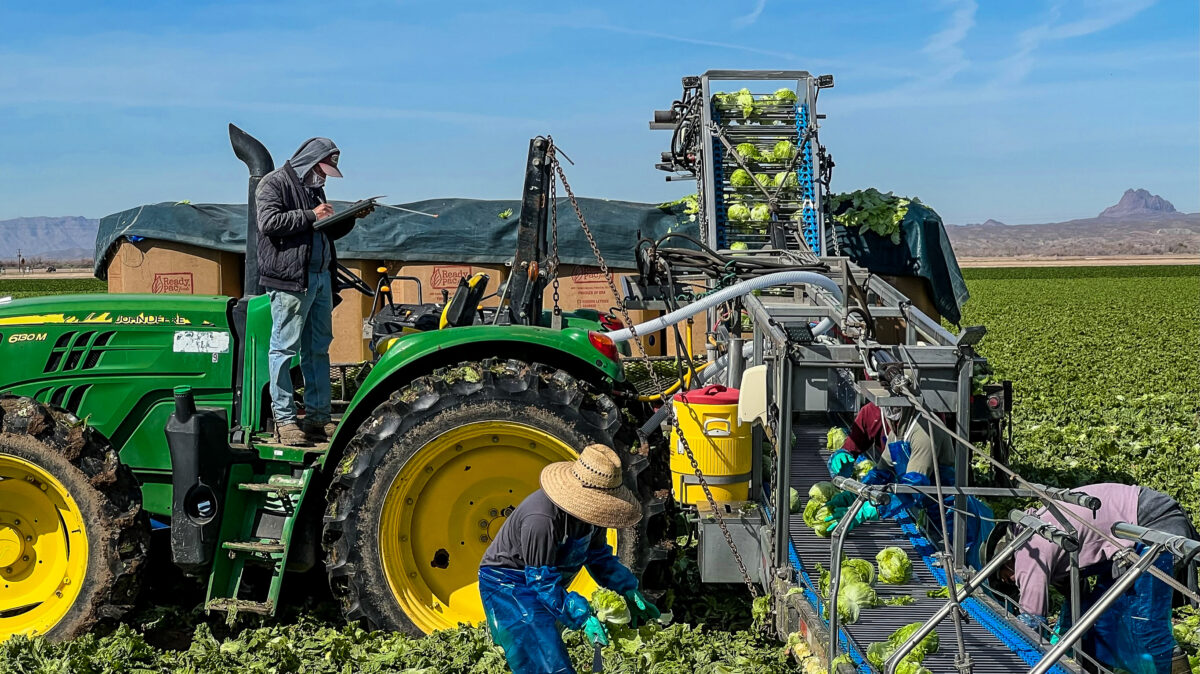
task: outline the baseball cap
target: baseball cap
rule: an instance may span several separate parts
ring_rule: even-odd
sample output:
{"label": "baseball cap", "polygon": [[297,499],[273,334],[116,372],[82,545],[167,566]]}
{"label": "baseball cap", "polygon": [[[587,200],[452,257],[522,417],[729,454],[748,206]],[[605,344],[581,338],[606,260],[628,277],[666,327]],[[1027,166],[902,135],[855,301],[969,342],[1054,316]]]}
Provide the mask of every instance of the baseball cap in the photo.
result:
{"label": "baseball cap", "polygon": [[340,152],[335,152],[330,155],[318,163],[319,166],[324,174],[329,177],[341,178],[343,175],[337,167]]}

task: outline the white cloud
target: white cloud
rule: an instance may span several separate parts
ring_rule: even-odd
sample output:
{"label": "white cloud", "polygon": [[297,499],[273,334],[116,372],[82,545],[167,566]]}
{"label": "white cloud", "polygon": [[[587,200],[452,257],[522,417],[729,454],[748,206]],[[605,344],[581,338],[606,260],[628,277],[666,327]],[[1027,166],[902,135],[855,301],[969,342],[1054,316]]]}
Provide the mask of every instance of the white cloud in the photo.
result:
{"label": "white cloud", "polygon": [[[1001,87],[1013,86],[1020,83],[1038,67],[1037,53],[1040,47],[1047,43],[1085,36],[1097,33],[1127,21],[1155,3],[1155,0],[1085,0],[1075,3],[1064,0],[1055,0],[1048,9],[1043,20],[1020,33],[1017,39],[1017,50],[1001,62],[1001,73],[991,85]],[[1060,22],[1064,14],[1072,18]]]}
{"label": "white cloud", "polygon": [[766,4],[766,0],[758,0],[756,7],[747,15],[734,19],[734,24],[740,27],[747,27],[754,24],[758,19],[764,10]]}
{"label": "white cloud", "polygon": [[975,15],[977,10],[977,3],[973,0],[958,0],[947,4],[953,8],[948,24],[942,30],[930,37],[922,51],[941,67],[930,79],[937,81],[944,81],[950,79],[970,65],[961,44],[976,23]]}

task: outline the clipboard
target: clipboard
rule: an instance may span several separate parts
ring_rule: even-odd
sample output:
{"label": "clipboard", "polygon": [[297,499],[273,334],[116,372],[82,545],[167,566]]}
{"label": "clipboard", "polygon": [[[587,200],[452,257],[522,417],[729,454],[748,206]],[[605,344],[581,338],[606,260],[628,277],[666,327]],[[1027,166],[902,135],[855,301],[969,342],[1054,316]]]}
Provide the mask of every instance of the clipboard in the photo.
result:
{"label": "clipboard", "polygon": [[353,204],[341,212],[329,217],[315,222],[313,226],[315,231],[319,231],[354,220],[354,215],[367,206],[375,205],[378,199],[385,198],[382,195],[361,200]]}

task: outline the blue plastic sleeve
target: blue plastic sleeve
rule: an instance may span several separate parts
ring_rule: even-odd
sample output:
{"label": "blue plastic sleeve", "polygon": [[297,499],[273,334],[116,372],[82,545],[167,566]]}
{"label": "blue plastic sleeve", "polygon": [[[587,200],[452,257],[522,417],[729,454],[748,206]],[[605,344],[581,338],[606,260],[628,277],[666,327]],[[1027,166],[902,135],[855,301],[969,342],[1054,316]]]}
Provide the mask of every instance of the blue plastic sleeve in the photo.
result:
{"label": "blue plastic sleeve", "polygon": [[639,584],[636,576],[617,559],[609,545],[605,545],[595,548],[589,548],[585,562],[585,566],[595,581],[600,585],[623,595],[627,592],[638,589]]}

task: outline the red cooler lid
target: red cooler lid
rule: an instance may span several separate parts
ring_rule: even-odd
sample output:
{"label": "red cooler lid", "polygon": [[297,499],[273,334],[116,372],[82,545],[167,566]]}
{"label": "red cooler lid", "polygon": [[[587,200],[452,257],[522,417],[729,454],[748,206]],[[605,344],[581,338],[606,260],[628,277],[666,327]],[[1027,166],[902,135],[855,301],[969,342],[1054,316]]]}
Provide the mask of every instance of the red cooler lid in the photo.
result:
{"label": "red cooler lid", "polygon": [[738,389],[729,388],[718,384],[712,384],[700,389],[679,393],[674,396],[675,401],[684,402],[695,405],[729,405],[738,403],[740,393]]}

